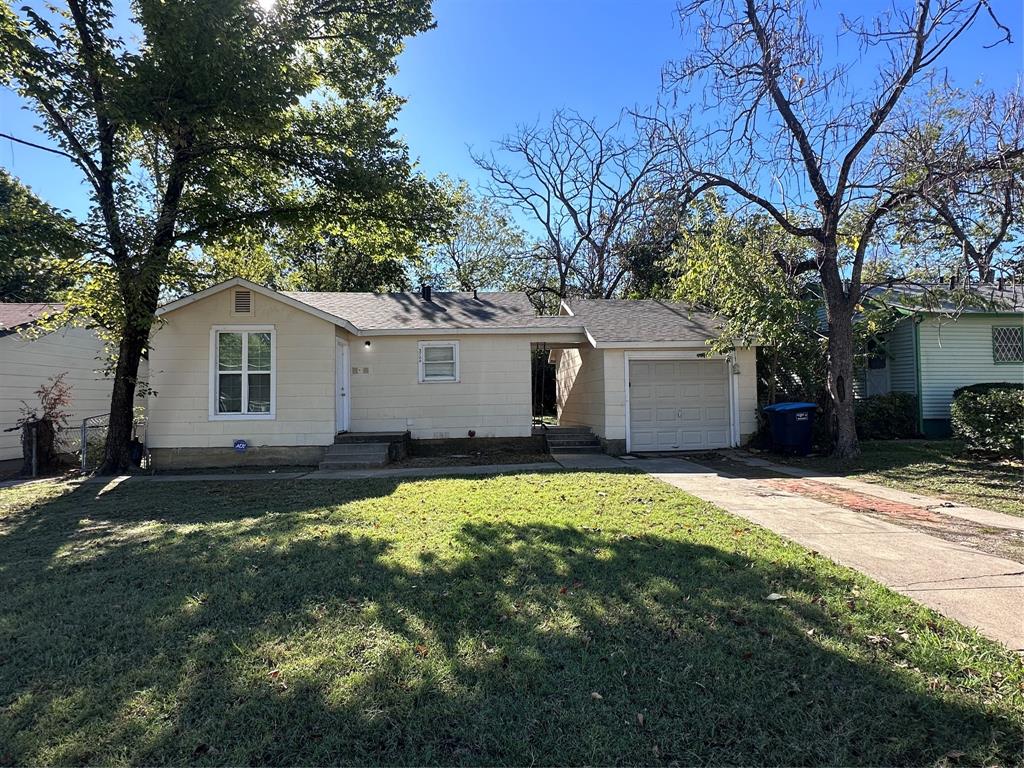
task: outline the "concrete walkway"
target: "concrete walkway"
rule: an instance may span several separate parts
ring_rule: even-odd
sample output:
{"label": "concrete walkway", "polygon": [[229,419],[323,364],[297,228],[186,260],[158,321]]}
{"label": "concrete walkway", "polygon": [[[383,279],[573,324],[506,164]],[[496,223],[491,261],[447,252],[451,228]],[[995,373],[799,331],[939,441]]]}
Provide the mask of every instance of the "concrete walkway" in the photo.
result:
{"label": "concrete walkway", "polygon": [[[1017,651],[1024,651],[1024,564],[984,553],[877,517],[780,488],[770,481],[732,477],[695,463],[673,457],[630,462],[630,466],[643,470],[660,480],[773,531],[867,575],[941,613],[973,627]],[[877,497],[900,495],[900,502],[907,502],[906,496],[916,496],[916,504],[942,506],[945,502],[846,479],[815,476],[814,480],[839,485],[854,485]],[[1001,523],[1015,523],[1019,519],[999,514]],[[780,467],[764,462],[760,465],[789,475]],[[992,513],[982,510],[990,521]]]}

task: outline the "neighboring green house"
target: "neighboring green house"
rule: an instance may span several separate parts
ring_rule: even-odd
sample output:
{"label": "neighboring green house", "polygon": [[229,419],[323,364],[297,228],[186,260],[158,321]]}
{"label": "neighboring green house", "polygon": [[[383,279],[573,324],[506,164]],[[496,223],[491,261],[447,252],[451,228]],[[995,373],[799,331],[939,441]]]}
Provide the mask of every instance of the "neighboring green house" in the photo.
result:
{"label": "neighboring green house", "polygon": [[[868,292],[869,299],[892,308],[900,318],[891,332],[879,340],[876,354],[869,356],[854,386],[856,396],[863,397],[897,391],[917,395],[919,430],[928,437],[944,437],[950,435],[950,406],[954,390],[970,384],[993,382],[1024,383],[1024,287],[1007,283],[974,285],[951,293],[949,285],[937,286],[904,285],[881,286]],[[932,299],[938,287],[947,292],[942,300]],[[974,300],[966,306],[965,298]]]}

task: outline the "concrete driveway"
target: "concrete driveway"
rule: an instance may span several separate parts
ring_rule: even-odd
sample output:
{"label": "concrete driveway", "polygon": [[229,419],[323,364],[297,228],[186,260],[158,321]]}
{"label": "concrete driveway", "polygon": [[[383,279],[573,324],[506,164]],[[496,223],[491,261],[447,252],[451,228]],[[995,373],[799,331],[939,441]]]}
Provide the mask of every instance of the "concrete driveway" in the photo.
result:
{"label": "concrete driveway", "polygon": [[[898,591],[1001,642],[1013,650],[1024,651],[1024,564],[923,532],[910,525],[891,521],[904,518],[911,523],[917,510],[921,516],[936,514],[936,507],[950,508],[949,502],[896,491],[845,478],[821,477],[787,480],[741,477],[675,457],[625,461],[665,482],[816,551],[837,562],[856,569]],[[961,518],[981,517],[986,528],[1003,527],[1009,536],[1021,536],[1024,519],[982,510],[964,509]],[[749,463],[790,476],[807,475],[755,460]],[[892,520],[884,518],[886,512],[893,512]]]}

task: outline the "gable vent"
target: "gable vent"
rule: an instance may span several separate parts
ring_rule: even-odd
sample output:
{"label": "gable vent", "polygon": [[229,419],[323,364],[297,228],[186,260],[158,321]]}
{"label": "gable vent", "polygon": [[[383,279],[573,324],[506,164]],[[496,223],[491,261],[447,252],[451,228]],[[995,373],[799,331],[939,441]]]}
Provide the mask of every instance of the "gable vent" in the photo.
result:
{"label": "gable vent", "polygon": [[250,290],[236,290],[233,295],[233,310],[235,314],[250,314],[252,310],[252,294]]}

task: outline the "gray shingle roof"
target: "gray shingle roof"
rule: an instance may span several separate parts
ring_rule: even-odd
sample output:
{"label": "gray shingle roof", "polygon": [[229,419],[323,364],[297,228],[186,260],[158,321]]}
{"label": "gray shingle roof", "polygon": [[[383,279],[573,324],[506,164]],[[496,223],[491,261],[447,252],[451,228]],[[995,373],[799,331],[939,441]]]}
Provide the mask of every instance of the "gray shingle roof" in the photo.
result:
{"label": "gray shingle roof", "polygon": [[865,291],[866,295],[887,305],[921,312],[952,313],[1006,312],[1011,313],[1024,312],[1024,287],[1007,281],[1001,289],[996,283],[972,283],[965,286],[963,284],[951,289],[948,283],[927,283],[923,284],[898,282],[891,285],[874,286]]}
{"label": "gray shingle roof", "polygon": [[287,296],[347,321],[361,330],[427,329],[444,328],[486,329],[525,328],[578,328],[580,324],[570,318],[538,316],[527,295],[521,292],[479,292],[475,298],[473,292],[434,292],[430,302],[425,301],[418,292],[386,293],[281,292]]}
{"label": "gray shingle roof", "polygon": [[596,342],[647,342],[702,341],[719,336],[723,322],[713,315],[695,310],[687,303],[650,300],[589,299],[568,301],[569,308]]}

